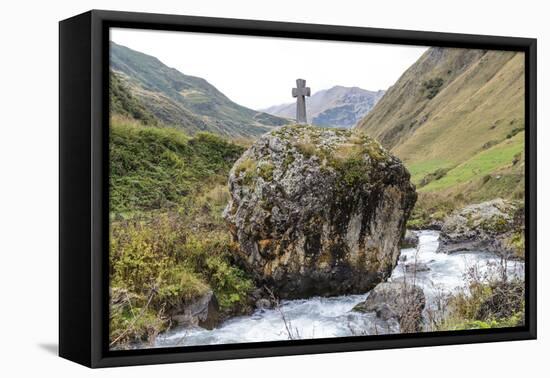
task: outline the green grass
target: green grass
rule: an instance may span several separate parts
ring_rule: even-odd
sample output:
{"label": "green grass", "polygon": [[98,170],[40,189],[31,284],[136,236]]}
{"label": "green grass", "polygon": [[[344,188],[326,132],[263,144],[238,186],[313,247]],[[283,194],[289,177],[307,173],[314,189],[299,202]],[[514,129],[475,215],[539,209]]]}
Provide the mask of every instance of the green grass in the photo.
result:
{"label": "green grass", "polygon": [[169,208],[184,204],[187,197],[193,194],[203,186],[205,182],[222,182],[226,180],[226,174],[242,152],[243,148],[211,134],[201,133],[191,137],[176,129],[166,128],[137,126],[131,122],[113,118],[110,130],[110,158],[111,170],[110,190],[111,212],[121,213]]}
{"label": "green grass", "polygon": [[271,181],[273,179],[273,175],[275,167],[272,163],[266,162],[268,163],[263,163],[259,165],[258,164],[259,176],[261,177],[265,180],[267,181]]}
{"label": "green grass", "polygon": [[524,133],[520,132],[515,136],[487,150],[482,151],[463,163],[448,171],[441,179],[432,182],[418,190],[428,192],[441,190],[456,186],[472,180],[489,174],[499,169],[512,164],[515,155],[524,151]]}
{"label": "green grass", "polygon": [[426,176],[440,169],[446,169],[452,167],[452,162],[444,160],[438,159],[432,159],[414,163],[409,165],[406,165],[411,175],[411,177],[414,183],[417,184]]}

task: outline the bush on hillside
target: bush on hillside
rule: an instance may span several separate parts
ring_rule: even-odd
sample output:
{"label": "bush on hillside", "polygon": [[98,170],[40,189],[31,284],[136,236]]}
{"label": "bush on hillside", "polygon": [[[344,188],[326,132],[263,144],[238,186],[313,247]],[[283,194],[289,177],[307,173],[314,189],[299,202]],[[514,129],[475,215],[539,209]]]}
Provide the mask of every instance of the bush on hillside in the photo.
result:
{"label": "bush on hillside", "polygon": [[165,311],[176,307],[183,301],[190,301],[203,295],[212,289],[219,303],[222,315],[238,313],[249,309],[248,298],[254,287],[253,281],[240,269],[232,264],[232,258],[238,245],[233,243],[229,234],[224,230],[212,228],[212,224],[202,227],[197,223],[194,216],[188,218],[180,214],[158,214],[154,216],[146,215],[127,220],[111,222],[110,249],[111,316],[110,327],[111,340],[118,340],[118,344],[149,340],[168,327]]}
{"label": "bush on hillside", "polygon": [[442,78],[434,78],[423,82],[423,88],[426,92],[426,97],[429,99],[433,99],[439,92],[444,82]]}

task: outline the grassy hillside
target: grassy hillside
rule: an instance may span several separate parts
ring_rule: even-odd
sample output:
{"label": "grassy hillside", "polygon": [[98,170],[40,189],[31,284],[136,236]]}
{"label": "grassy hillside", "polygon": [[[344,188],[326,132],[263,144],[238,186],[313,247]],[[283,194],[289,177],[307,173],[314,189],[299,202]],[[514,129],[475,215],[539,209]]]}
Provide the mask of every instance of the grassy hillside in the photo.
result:
{"label": "grassy hillside", "polygon": [[154,115],[145,108],[142,103],[134,97],[120,79],[117,74],[111,71],[110,74],[109,90],[110,106],[110,113],[114,115],[136,120],[141,122],[146,125],[154,125],[158,123]]}
{"label": "grassy hillside", "polygon": [[446,172],[446,173],[441,179],[432,181],[419,189],[426,192],[437,191],[452,188],[480,177],[487,182],[489,179],[487,175],[500,172],[499,176],[516,173],[517,174],[522,174],[523,162],[521,157],[524,150],[524,132],[522,131],[512,138],[504,141],[486,150],[480,152]]}
{"label": "grassy hillside", "polygon": [[125,348],[135,342],[150,342],[160,332],[174,325],[169,318],[170,311],[184,303],[191,303],[211,290],[216,296],[221,318],[250,310],[249,295],[255,284],[233,261],[236,246],[221,215],[228,200],[227,175],[234,162],[243,153],[243,148],[212,134],[200,133],[190,136],[177,129],[145,125],[141,122],[115,114],[111,119],[110,132],[110,198],[111,216],[110,239],[110,263],[111,301],[110,324],[111,348]]}
{"label": "grassy hillside", "polygon": [[110,59],[111,69],[116,72],[129,89],[132,94],[138,98],[148,110],[164,123],[180,127],[190,134],[202,131],[206,131],[221,135],[232,137],[248,137],[260,135],[268,131],[274,127],[286,124],[287,120],[241,106],[233,102],[222,93],[204,79],[183,74],[175,69],[168,67],[156,58],[111,42],[110,49]]}
{"label": "grassy hillside", "polygon": [[111,195],[111,211],[119,213],[124,212],[163,209],[180,205],[199,188],[216,183],[225,184],[228,171],[244,150],[243,148],[214,135],[205,133],[199,133],[192,137],[172,128],[146,127],[127,119],[113,118],[110,131]]}
{"label": "grassy hillside", "polygon": [[[412,66],[405,72],[357,127],[357,130],[372,135],[404,161],[410,172],[419,192],[433,204],[437,202],[434,197],[439,196],[440,202],[455,200],[458,204],[498,197],[521,199],[523,193],[524,145],[524,53],[463,49],[431,48]],[[419,198],[419,207],[424,202]]]}

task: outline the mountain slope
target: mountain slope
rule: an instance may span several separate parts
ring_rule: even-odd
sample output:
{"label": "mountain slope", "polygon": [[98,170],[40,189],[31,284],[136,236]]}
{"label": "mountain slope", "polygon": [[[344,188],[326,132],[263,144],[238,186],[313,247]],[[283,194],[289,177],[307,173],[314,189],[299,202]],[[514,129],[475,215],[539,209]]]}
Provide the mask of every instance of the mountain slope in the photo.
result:
{"label": "mountain slope", "polygon": [[153,114],[143,106],[143,104],[132,95],[126,86],[121,81],[117,74],[111,71],[110,72],[109,92],[110,106],[110,112],[112,116],[120,116],[138,121],[146,125],[153,125],[157,124],[157,120]]}
{"label": "mountain slope", "polygon": [[260,135],[270,130],[274,127],[286,124],[287,120],[250,109],[234,103],[218,90],[204,79],[183,74],[175,69],[166,66],[156,58],[111,42],[110,49],[110,60],[111,68],[134,96],[153,114],[164,123],[179,126],[191,134],[201,131],[207,131],[230,137],[248,137]]}
{"label": "mountain slope", "polygon": [[[350,87],[336,86],[329,89],[317,92],[310,97],[306,99],[307,103],[306,109],[308,121],[313,124],[320,126],[331,127],[340,127],[349,128],[353,126],[367,114],[374,106],[384,93],[384,90],[374,91],[370,91],[355,87]],[[294,119],[296,115],[296,103],[285,104],[273,106],[263,110],[267,113],[278,116]]]}
{"label": "mountain slope", "polygon": [[492,174],[512,164],[512,157],[523,150],[523,143],[515,147],[514,153],[496,153],[489,156],[492,161],[489,169],[477,169],[466,175],[459,174],[451,181],[452,172],[471,159],[485,161],[484,157],[491,151],[499,151],[524,129],[524,57],[522,53],[465,49],[431,48],[400,77],[373,109],[357,126],[358,130],[376,138],[405,162],[421,191],[431,191],[441,189],[446,185],[436,185],[433,181],[457,185],[470,182],[482,175]]}

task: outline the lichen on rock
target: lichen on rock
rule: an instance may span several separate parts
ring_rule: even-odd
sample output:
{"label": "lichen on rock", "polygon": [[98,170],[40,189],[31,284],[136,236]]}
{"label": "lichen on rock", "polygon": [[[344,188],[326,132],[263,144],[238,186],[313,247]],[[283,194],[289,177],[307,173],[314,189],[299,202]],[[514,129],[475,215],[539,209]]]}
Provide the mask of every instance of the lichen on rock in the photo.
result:
{"label": "lichen on rock", "polygon": [[399,257],[399,242],[404,232],[404,226],[416,200],[416,193],[408,172],[400,161],[369,137],[345,130],[293,125],[280,128],[259,138],[241,157],[232,168],[229,178],[230,200],[224,212],[234,238],[240,243],[240,260],[260,283],[268,285],[282,298],[298,298],[316,295],[334,295],[365,292],[389,276]]}

